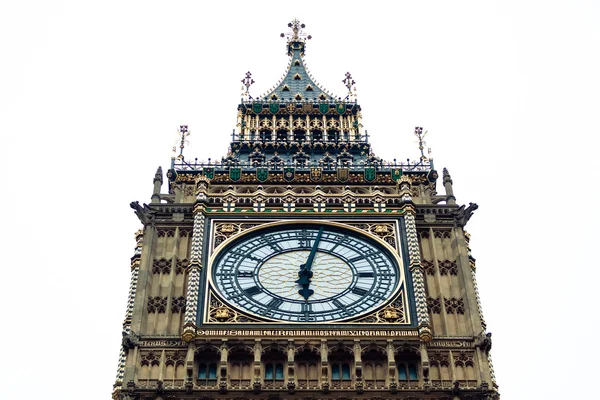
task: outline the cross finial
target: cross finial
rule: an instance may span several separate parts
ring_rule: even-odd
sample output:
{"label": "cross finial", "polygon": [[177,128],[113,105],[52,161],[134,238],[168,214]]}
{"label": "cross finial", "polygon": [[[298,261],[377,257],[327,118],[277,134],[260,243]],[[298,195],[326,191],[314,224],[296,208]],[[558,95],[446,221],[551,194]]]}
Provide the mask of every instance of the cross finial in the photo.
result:
{"label": "cross finial", "polygon": [[280,35],[283,39],[283,37],[288,36],[288,42],[301,41],[305,37],[309,40],[312,38],[311,35],[307,35],[301,31],[305,28],[305,24],[296,19],[295,19],[288,23],[288,27],[293,30],[287,34],[281,33]]}
{"label": "cross finial", "polygon": [[348,94],[347,98],[351,98],[355,95],[356,91],[356,87],[353,88],[353,85],[355,85],[355,82],[349,72],[348,71],[345,75],[345,79],[342,81],[347,88],[348,90]]}
{"label": "cross finial", "polygon": [[[186,144],[189,144],[189,142],[186,138],[191,134],[188,130],[188,125],[180,125],[178,132],[178,136],[180,137],[179,142],[179,150],[180,148],[179,155],[176,157],[179,159],[183,159],[183,148],[184,150]],[[173,152],[176,153],[177,151],[177,146],[173,146]]]}
{"label": "cross finial", "polygon": [[246,77],[240,81],[243,83],[242,91],[242,95],[246,97],[247,98],[252,98],[249,94],[249,87],[255,82],[252,78],[252,75],[250,71],[248,71],[245,76]]}
{"label": "cross finial", "polygon": [[[426,136],[428,132],[428,131],[423,132],[423,128],[421,127],[415,127],[415,131],[414,133],[416,137],[417,135],[418,140],[419,148],[421,155],[420,159],[422,160],[420,161],[426,161],[427,159],[424,154],[424,147],[426,146],[426,142],[423,140]],[[428,149],[429,151],[430,153],[430,149]]]}

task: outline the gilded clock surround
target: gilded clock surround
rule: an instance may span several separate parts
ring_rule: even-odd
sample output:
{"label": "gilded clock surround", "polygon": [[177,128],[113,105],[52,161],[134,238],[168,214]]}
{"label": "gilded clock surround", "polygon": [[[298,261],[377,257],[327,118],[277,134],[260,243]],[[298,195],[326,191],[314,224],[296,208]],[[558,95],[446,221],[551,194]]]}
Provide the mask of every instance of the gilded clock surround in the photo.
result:
{"label": "gilded clock surround", "polygon": [[[209,269],[207,273],[207,288],[204,301],[204,319],[201,323],[206,325],[227,323],[246,324],[253,324],[257,321],[275,324],[293,324],[314,325],[319,323],[272,321],[248,311],[240,310],[232,306],[219,296],[211,273],[211,269],[219,255],[234,240],[240,241],[246,236],[250,236],[262,230],[292,226],[300,224],[307,226],[328,226],[353,232],[357,235],[363,236],[368,235],[369,239],[376,242],[385,249],[399,267],[400,277],[397,287],[387,301],[372,312],[341,321],[327,321],[326,325],[344,325],[358,323],[363,324],[396,324],[411,327],[410,308],[406,289],[405,266],[402,255],[397,249],[402,248],[398,233],[400,221],[396,220],[363,221],[333,220],[326,221],[314,220],[283,220],[273,221],[263,220],[237,221],[233,219],[224,221],[220,220],[213,221],[209,242],[214,243],[223,237],[223,230],[231,234],[215,248],[209,243],[209,248],[213,248],[208,261]],[[214,317],[220,312],[224,317],[219,319]],[[390,237],[394,242],[390,244]]]}

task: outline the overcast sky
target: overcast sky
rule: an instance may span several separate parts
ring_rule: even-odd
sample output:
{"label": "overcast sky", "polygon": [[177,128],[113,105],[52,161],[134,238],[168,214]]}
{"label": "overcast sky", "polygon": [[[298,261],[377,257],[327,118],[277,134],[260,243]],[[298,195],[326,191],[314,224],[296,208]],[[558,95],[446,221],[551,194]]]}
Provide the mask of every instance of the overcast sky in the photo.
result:
{"label": "overcast sky", "polygon": [[188,124],[192,135],[185,156],[218,159],[226,153],[240,98],[241,78],[250,70],[256,83],[249,89],[255,98],[277,83],[288,63],[284,40],[279,37],[291,19],[299,18],[313,38],[307,45],[305,61],[319,84],[342,97],[344,74],[349,71],[357,83],[358,98],[375,153],[386,160],[417,159],[419,155],[413,132],[415,125],[430,131],[426,140],[437,169],[449,168],[459,204],[475,202],[480,206],[469,223],[484,313],[493,338],[492,353],[500,390],[505,399],[561,398],[587,395],[597,376],[597,345],[593,339],[598,329],[598,211],[593,207],[600,195],[597,182],[600,94],[600,5],[594,1],[472,1],[370,2],[305,1],[297,2],[12,1],[0,4],[0,164],[2,172],[2,305],[2,397],[77,399],[108,399],[114,382],[129,283],[129,261],[134,249],[133,233],[141,226],[128,204],[132,201],[149,202],[155,168],[167,169],[179,124]]}

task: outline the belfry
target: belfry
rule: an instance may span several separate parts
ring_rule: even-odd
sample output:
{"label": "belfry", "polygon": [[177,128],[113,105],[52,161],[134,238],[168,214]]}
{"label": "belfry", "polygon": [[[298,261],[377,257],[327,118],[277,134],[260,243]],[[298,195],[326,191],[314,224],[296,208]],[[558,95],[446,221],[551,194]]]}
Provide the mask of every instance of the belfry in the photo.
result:
{"label": "belfry", "polygon": [[182,155],[189,127],[180,126],[181,148],[173,158],[164,183],[162,168],[157,168],[150,204],[130,203],[143,226],[135,235],[137,245],[131,261],[131,283],[113,399],[254,399],[277,400],[340,399],[500,399],[490,358],[491,338],[483,318],[475,276],[476,268],[465,226],[478,205],[457,205],[449,172],[444,168],[441,179],[444,193],[437,193],[438,173],[424,151],[423,128],[415,128],[421,154],[415,161],[389,162],[376,157],[363,127],[352,76],[345,74],[346,95],[337,96],[320,86],[308,71],[304,60],[308,36],[303,31],[305,25],[294,19],[286,38],[289,61],[286,73],[273,89],[255,99],[249,92],[254,81],[248,72],[243,80],[243,97],[237,109],[237,123],[227,155],[219,161],[189,160]]}

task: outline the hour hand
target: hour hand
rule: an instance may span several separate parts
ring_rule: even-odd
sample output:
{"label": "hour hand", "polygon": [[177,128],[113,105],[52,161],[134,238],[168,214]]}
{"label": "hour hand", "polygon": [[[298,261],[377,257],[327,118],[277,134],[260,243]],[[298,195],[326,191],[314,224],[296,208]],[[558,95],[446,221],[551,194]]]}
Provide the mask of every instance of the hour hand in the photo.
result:
{"label": "hour hand", "polygon": [[297,292],[301,295],[307,300],[315,292],[309,288],[310,284],[313,273],[311,270],[312,266],[318,247],[323,231],[323,227],[321,227],[317,235],[308,258],[305,264],[300,265],[300,270],[298,273],[299,280],[295,281],[303,287]]}
{"label": "hour hand", "polygon": [[307,300],[315,292],[311,289],[309,289],[310,283],[313,273],[310,269],[306,268],[306,264],[302,264],[300,268],[301,268],[298,273],[299,279],[294,282],[298,283],[303,287],[297,292],[301,295]]}

